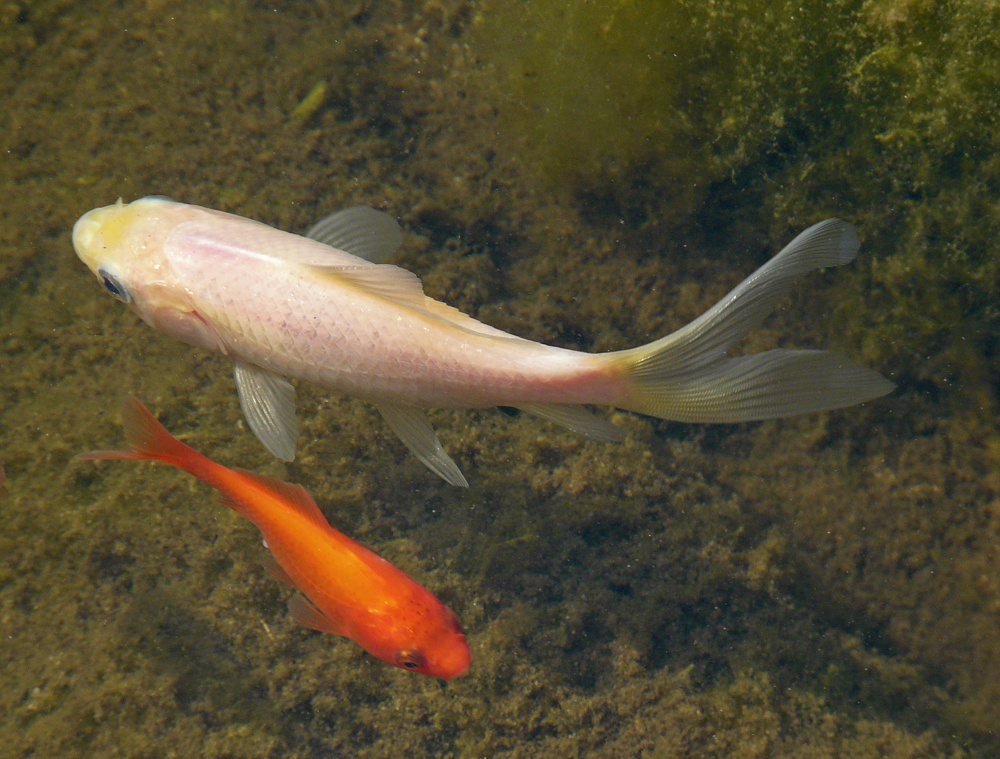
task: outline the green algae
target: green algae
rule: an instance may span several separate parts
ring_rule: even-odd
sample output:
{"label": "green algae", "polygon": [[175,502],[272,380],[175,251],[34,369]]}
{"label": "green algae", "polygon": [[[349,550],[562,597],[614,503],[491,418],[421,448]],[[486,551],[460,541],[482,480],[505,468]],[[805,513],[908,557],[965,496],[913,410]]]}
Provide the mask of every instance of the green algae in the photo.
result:
{"label": "green algae", "polygon": [[[9,18],[17,75],[0,83],[12,124],[2,140],[2,260],[0,417],[11,495],[0,503],[1,756],[456,756],[983,757],[996,755],[1000,516],[993,416],[972,421],[947,391],[958,356],[967,397],[995,403],[995,369],[989,344],[989,165],[992,7],[967,3],[837,3],[802,14],[772,3],[668,5],[674,37],[643,2],[577,10],[570,38],[560,35],[560,11],[433,1],[422,4],[269,4],[33,3]],[[434,412],[442,440],[473,483],[468,494],[439,484],[386,432],[373,408],[301,386],[302,454],[289,467],[270,460],[243,427],[226,363],[155,334],[106,297],[69,250],[68,228],[88,208],[154,191],[299,229],[336,207],[367,201],[401,216],[408,232],[400,260],[423,276],[429,293],[527,337],[588,349],[625,348],[689,321],[810,220],[833,211],[863,222],[866,246],[854,267],[811,281],[754,342],[839,343],[904,379],[906,391],[864,409],[745,427],[696,428],[615,414],[631,435],[621,447],[595,443],[529,419],[490,412]],[[70,464],[74,452],[121,442],[116,410],[122,391],[139,394],[170,429],[218,460],[304,483],[333,523],[399,565],[459,612],[473,648],[473,670],[446,687],[382,665],[350,643],[295,628],[285,611],[286,591],[265,576],[255,530],[215,504],[208,490],[163,466]],[[637,83],[629,120],[664,137],[652,150],[633,134],[616,136],[612,150],[556,139],[572,116],[524,106],[566,91],[590,140],[622,115],[590,97],[586,83],[625,87]],[[482,81],[480,63],[509,67],[529,23],[561,58],[557,73],[528,60],[545,84]],[[624,40],[644,19],[656,35],[690,53],[687,62],[659,59],[680,85],[635,58]],[[330,85],[303,132],[287,121],[316,80]],[[617,46],[586,68],[576,47],[603,35]],[[512,36],[510,48],[476,42],[490,28]],[[964,329],[967,348],[957,351],[947,329]]]}
{"label": "green algae", "polygon": [[996,402],[971,390],[997,380],[994,337],[999,328],[996,194],[999,187],[995,91],[1000,87],[1000,11],[992,4],[854,1],[811,3],[708,2],[516,3],[493,0],[478,10],[468,39],[487,69],[481,86],[494,88],[505,135],[536,164],[547,182],[572,194],[582,209],[608,221],[622,219],[671,232],[679,225],[712,225],[717,238],[749,225],[779,233],[835,212],[861,227],[870,259],[852,275],[855,298],[863,290],[874,292],[874,309],[863,311],[844,307],[838,315],[846,340],[861,345],[866,358],[913,382],[949,383],[959,388],[957,403],[988,414]]}
{"label": "green algae", "polygon": [[581,196],[602,199],[634,222],[654,214],[658,222],[675,223],[696,212],[718,182],[808,140],[836,118],[848,90],[841,71],[848,65],[845,39],[857,2],[802,3],[715,2],[628,0],[606,3],[539,2],[527,4],[494,0],[479,7],[468,36],[472,47],[483,59],[501,107],[501,122],[518,135],[530,162],[537,163],[546,179]]}

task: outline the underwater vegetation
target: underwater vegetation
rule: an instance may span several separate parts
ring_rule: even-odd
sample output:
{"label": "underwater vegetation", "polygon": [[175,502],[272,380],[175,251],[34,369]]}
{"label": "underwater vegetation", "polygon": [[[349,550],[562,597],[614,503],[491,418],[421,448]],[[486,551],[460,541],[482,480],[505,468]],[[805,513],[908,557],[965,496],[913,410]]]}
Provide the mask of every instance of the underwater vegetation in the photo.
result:
{"label": "underwater vegetation", "polygon": [[[769,229],[773,235],[833,213],[859,224],[872,266],[851,273],[854,289],[874,288],[873,308],[841,314],[847,340],[862,345],[866,360],[893,370],[904,383],[966,386],[997,382],[996,343],[1000,328],[998,235],[1000,183],[996,97],[1000,82],[1000,6],[968,0],[944,3],[916,0],[846,0],[795,2],[644,0],[595,3],[489,1],[479,6],[466,39],[485,67],[499,104],[500,122],[546,183],[569,192],[592,220],[648,226],[675,233],[678,225],[714,227],[720,237],[743,226]],[[995,398],[959,396],[959,403],[996,410]]]}
{"label": "underwater vegetation", "polygon": [[[0,509],[0,670],[0,756],[185,756],[214,757],[555,756],[965,758],[997,757],[1000,692],[1000,476],[996,467],[995,110],[999,34],[995,2],[641,2],[604,4],[451,0],[239,0],[211,5],[150,0],[20,0],[0,10],[0,95],[5,107],[0,182],[11,191],[0,210],[0,319],[6,370],[0,374],[0,425],[10,493]],[[471,493],[436,484],[386,433],[373,409],[302,386],[304,449],[291,466],[278,465],[239,424],[239,409],[224,362],[156,334],[104,298],[72,253],[69,229],[93,206],[151,193],[218,207],[299,232],[333,210],[363,202],[397,215],[407,234],[398,262],[420,274],[429,294],[525,337],[587,350],[616,350],[683,325],[810,223],[835,214],[860,226],[863,246],[855,266],[815,277],[750,340],[831,346],[893,375],[900,392],[849,412],[737,427],[674,425],[622,414],[630,439],[611,447],[524,418],[477,412],[436,412],[445,443],[476,478]],[[145,397],[169,426],[222,459],[307,486],[330,521],[432,588],[466,625],[474,663],[468,676],[442,687],[372,660],[354,645],[296,629],[286,610],[287,591],[263,572],[257,535],[170,471],[69,465],[71,456],[121,434],[114,411],[124,391]]]}

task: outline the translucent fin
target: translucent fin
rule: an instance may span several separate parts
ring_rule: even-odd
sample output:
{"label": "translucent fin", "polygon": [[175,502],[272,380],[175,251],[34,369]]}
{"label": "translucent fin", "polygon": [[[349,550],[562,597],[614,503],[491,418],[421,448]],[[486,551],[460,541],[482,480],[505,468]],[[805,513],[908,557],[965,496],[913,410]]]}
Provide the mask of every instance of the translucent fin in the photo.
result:
{"label": "translucent fin", "polygon": [[136,397],[128,396],[123,403],[122,412],[122,419],[129,450],[98,450],[82,453],[75,456],[75,460],[153,460],[165,462],[189,471],[190,462],[205,460],[202,456],[185,444],[175,438],[160,424],[149,410]]}
{"label": "translucent fin", "polygon": [[275,559],[271,556],[267,556],[264,560],[264,568],[266,573],[272,578],[282,583],[298,590],[293,580]]}
{"label": "translucent fin", "polygon": [[346,632],[339,622],[327,616],[303,595],[296,593],[290,600],[288,604],[289,611],[296,622],[302,626],[322,632],[326,632],[346,637]]}
{"label": "translucent fin", "polygon": [[392,429],[411,452],[430,469],[450,484],[462,487],[468,487],[468,483],[455,463],[444,450],[424,412],[414,407],[398,404],[380,402],[377,407],[382,416]]}
{"label": "translucent fin", "polygon": [[357,206],[342,210],[328,216],[317,223],[306,232],[304,236],[377,264],[386,262],[399,247],[402,241],[402,233],[397,221],[387,214],[365,206]]}
{"label": "translucent fin", "polygon": [[856,255],[860,243],[853,226],[835,218],[811,226],[698,319],[664,338],[641,347],[611,355],[613,360],[620,361],[633,397],[621,407],[662,418],[688,422],[732,422],[765,419],[848,406],[876,398],[891,391],[894,385],[873,371],[833,354],[821,351],[778,350],[730,359],[725,352],[766,316],[797,280],[812,270],[849,263]]}
{"label": "translucent fin", "polygon": [[441,302],[425,296],[423,311],[433,316],[439,320],[444,321],[467,331],[479,334],[511,340],[523,341],[523,339],[483,323],[467,315],[455,308]]}
{"label": "translucent fin", "polygon": [[581,406],[560,404],[530,403],[516,406],[524,411],[596,440],[611,442],[618,442],[623,441],[626,435],[625,431]]}
{"label": "translucent fin", "polygon": [[373,294],[416,309],[423,310],[427,299],[423,291],[422,284],[417,276],[410,272],[394,265],[382,264],[383,265],[311,267],[319,273],[350,281]]}
{"label": "translucent fin", "polygon": [[248,425],[264,446],[276,457],[285,461],[293,461],[295,454],[295,448],[298,431],[298,424],[295,411],[295,390],[289,381],[257,366],[238,360],[234,365],[234,376],[242,409]]}

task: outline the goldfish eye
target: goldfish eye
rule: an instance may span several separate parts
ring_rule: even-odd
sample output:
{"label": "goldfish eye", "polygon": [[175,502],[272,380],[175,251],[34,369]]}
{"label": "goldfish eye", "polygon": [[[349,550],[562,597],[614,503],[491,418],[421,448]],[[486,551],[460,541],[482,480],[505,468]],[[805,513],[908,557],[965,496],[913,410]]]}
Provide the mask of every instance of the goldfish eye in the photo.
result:
{"label": "goldfish eye", "polygon": [[105,269],[102,268],[97,271],[102,284],[107,292],[117,299],[127,304],[132,301],[132,297],[129,292],[116,277]]}
{"label": "goldfish eye", "polygon": [[403,650],[395,653],[393,657],[393,663],[398,666],[411,670],[416,670],[425,666],[426,662],[424,657],[420,652]]}

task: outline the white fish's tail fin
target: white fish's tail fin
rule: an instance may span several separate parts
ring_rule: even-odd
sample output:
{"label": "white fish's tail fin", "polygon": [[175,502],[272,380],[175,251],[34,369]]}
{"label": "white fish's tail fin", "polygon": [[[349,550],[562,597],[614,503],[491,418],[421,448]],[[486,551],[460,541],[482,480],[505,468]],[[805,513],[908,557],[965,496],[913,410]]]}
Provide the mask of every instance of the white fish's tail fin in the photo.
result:
{"label": "white fish's tail fin", "polygon": [[891,391],[895,385],[873,371],[827,351],[778,349],[731,359],[726,353],[733,344],[759,324],[796,281],[812,270],[849,263],[856,256],[860,242],[853,226],[836,218],[811,226],[699,318],[670,335],[647,345],[613,354],[621,366],[630,398],[623,408],[656,417],[685,422],[737,422],[773,418],[843,407],[874,399]]}

